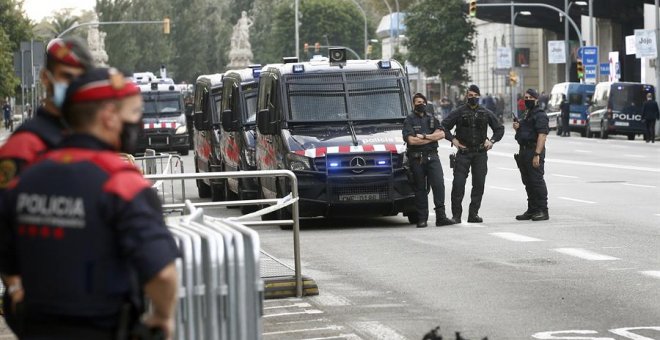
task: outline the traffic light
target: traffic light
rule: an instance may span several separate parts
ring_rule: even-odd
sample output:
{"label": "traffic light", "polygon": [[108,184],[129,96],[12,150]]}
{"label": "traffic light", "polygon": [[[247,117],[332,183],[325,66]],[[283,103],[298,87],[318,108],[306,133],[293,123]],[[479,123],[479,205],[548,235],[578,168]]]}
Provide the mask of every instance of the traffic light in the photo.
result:
{"label": "traffic light", "polygon": [[304,43],[303,50],[305,54],[307,54],[309,49],[309,45],[308,43]]}
{"label": "traffic light", "polygon": [[581,59],[577,59],[577,73],[578,79],[583,79],[584,77],[584,67],[583,63]]}
{"label": "traffic light", "polygon": [[469,5],[469,16],[474,17],[476,17],[477,7],[477,0],[470,0]]}
{"label": "traffic light", "polygon": [[316,42],[314,46],[315,50],[316,55],[317,54],[320,53],[320,43],[318,42]]}
{"label": "traffic light", "polygon": [[510,85],[512,86],[516,85],[518,81],[518,77],[516,73],[514,71],[510,71],[508,77]]}
{"label": "traffic light", "polygon": [[163,21],[163,33],[166,34],[170,34],[170,19],[169,17],[165,17]]}
{"label": "traffic light", "polygon": [[373,51],[373,47],[370,43],[367,48],[367,55],[370,56],[371,56],[371,55]]}

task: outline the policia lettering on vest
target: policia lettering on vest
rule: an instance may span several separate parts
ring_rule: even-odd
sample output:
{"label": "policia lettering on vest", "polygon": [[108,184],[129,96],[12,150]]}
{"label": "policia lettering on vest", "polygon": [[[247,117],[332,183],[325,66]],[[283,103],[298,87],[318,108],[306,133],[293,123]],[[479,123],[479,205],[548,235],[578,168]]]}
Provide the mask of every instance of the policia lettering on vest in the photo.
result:
{"label": "policia lettering on vest", "polygon": [[418,93],[413,96],[414,112],[408,115],[404,121],[403,138],[407,143],[407,154],[409,170],[413,177],[417,218],[410,218],[411,222],[416,220],[416,227],[421,228],[427,227],[428,212],[428,202],[427,181],[432,189],[436,216],[436,226],[453,225],[453,221],[446,217],[444,199],[445,191],[442,167],[438,155],[438,141],[444,139],[445,135],[442,126],[436,118],[426,112],[426,99],[422,94]]}
{"label": "policia lettering on vest", "polygon": [[526,109],[523,116],[514,120],[513,127],[516,132],[515,138],[519,145],[519,153],[514,155],[527,194],[528,206],[524,213],[516,216],[516,220],[525,220],[540,221],[549,219],[548,208],[548,193],[546,184],[544,180],[544,162],[546,153],[545,144],[549,129],[549,121],[547,115],[538,105],[538,92],[531,88],[526,91],[524,98]]}
{"label": "policia lettering on vest", "polygon": [[[483,195],[487,170],[488,151],[503,137],[504,127],[500,123],[495,114],[479,104],[480,90],[476,85],[470,85],[466,95],[466,103],[455,110],[442,122],[445,131],[446,137],[458,150],[455,156],[454,175],[451,194],[452,208],[452,219],[457,223],[461,223],[462,207],[462,202],[465,192],[465,185],[470,169],[473,171],[472,180],[471,202],[469,207],[468,222],[473,223],[480,223],[484,220],[478,215]],[[493,134],[491,138],[486,137],[488,127],[492,128]],[[450,131],[456,126],[455,135]]]}

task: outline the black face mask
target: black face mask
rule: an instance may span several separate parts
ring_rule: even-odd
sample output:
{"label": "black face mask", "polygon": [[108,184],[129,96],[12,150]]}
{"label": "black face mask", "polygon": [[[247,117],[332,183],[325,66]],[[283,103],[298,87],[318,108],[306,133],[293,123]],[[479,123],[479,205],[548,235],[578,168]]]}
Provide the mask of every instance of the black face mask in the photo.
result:
{"label": "black face mask", "polygon": [[525,107],[529,110],[530,110],[535,107],[536,103],[536,100],[525,100]]}
{"label": "black face mask", "polygon": [[124,153],[131,154],[135,153],[137,147],[139,134],[140,134],[143,128],[143,123],[141,119],[138,122],[134,123],[123,122],[122,131],[120,137],[120,142],[121,146],[119,151]]}
{"label": "black face mask", "polygon": [[471,105],[469,106],[474,107],[478,105],[478,102],[479,98],[477,97],[468,97],[467,100],[468,105]]}
{"label": "black face mask", "polygon": [[414,107],[414,110],[419,113],[424,113],[426,108],[426,105],[424,104],[419,104]]}

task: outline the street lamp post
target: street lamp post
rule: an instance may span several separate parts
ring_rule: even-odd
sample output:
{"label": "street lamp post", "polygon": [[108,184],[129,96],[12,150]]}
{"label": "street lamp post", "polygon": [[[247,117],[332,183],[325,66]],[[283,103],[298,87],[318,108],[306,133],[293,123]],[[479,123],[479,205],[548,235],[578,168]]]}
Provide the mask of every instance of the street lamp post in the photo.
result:
{"label": "street lamp post", "polygon": [[294,12],[295,20],[294,18],[295,32],[295,45],[296,57],[299,61],[300,59],[299,46],[299,0],[295,0],[294,5]]}
{"label": "street lamp post", "polygon": [[[513,71],[515,68],[515,20],[518,15],[528,16],[532,13],[528,11],[515,12],[515,8],[513,1],[511,1],[511,22],[510,31],[511,53],[511,70]],[[515,117],[516,93],[513,84],[510,84],[511,94],[511,105],[512,113]]]}
{"label": "street lamp post", "polygon": [[[570,57],[569,34],[569,21],[564,19],[565,29],[565,56],[566,60],[565,67],[565,82],[570,82]],[[585,6],[588,4],[584,1],[569,2],[569,0],[565,0],[565,6],[564,6],[566,14],[570,14],[570,10],[573,4],[580,6]],[[591,27],[590,30],[591,32]]]}

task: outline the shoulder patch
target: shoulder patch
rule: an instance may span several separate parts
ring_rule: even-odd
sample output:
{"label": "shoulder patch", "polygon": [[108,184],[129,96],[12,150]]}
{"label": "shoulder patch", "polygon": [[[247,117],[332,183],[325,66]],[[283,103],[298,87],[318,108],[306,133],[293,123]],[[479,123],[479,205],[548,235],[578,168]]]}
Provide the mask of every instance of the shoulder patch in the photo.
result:
{"label": "shoulder patch", "polygon": [[47,146],[40,137],[33,133],[26,131],[12,134],[0,150],[0,158],[11,158],[24,160],[25,162],[29,164],[35,161],[39,155],[46,150]]}
{"label": "shoulder patch", "polygon": [[144,190],[151,187],[151,183],[147,180],[137,171],[119,171],[119,172],[112,174],[109,179],[103,186],[103,191],[106,192],[117,195],[125,201],[130,201],[138,194]]}
{"label": "shoulder patch", "polygon": [[6,159],[0,161],[0,189],[4,189],[8,188],[10,183],[15,177],[17,173],[17,167],[16,162],[12,159]]}

